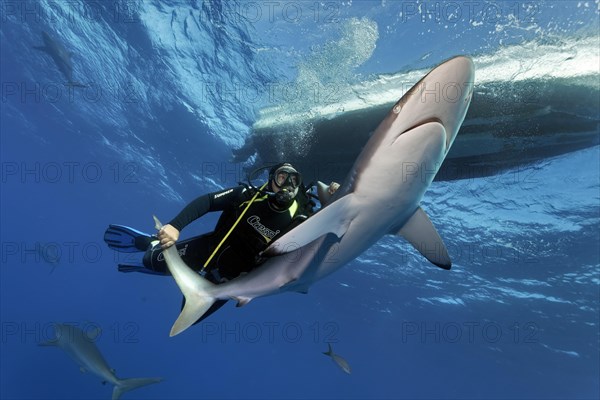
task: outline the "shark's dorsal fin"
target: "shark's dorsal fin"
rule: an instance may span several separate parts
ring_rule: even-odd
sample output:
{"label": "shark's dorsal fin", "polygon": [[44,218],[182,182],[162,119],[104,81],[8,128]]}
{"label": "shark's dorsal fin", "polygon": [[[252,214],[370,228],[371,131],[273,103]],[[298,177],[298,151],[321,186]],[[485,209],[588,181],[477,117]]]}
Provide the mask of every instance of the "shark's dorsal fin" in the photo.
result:
{"label": "shark's dorsal fin", "polygon": [[285,254],[298,249],[327,234],[332,233],[341,238],[346,232],[352,220],[356,215],[357,211],[357,207],[350,207],[354,198],[354,194],[351,193],[340,198],[318,212],[307,220],[278,239],[262,253],[267,256],[271,256]]}
{"label": "shark's dorsal fin", "polygon": [[401,236],[411,243],[422,255],[435,265],[441,268],[449,270],[451,267],[451,261],[445,245],[432,223],[424,211],[419,207],[407,222],[398,230],[389,233]]}

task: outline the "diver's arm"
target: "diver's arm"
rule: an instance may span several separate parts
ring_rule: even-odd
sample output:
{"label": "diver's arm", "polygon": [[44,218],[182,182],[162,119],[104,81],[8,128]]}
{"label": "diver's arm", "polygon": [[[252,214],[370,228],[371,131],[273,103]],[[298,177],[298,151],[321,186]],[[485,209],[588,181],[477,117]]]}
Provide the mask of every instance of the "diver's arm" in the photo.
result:
{"label": "diver's arm", "polygon": [[194,200],[185,207],[174,219],[168,223],[180,231],[192,222],[209,212],[218,211],[222,211],[239,198],[240,194],[244,191],[244,187],[240,186],[224,190],[203,195]]}
{"label": "diver's arm", "polygon": [[336,182],[331,182],[329,186],[320,181],[317,181],[317,192],[319,200],[322,206],[324,206],[328,203],[335,192],[336,192],[340,185]]}
{"label": "diver's arm", "polygon": [[187,205],[178,215],[161,229],[158,233],[158,238],[163,248],[165,249],[171,246],[178,240],[180,231],[192,222],[209,212],[216,211],[222,211],[240,196],[244,191],[244,187],[239,187],[233,188],[200,196]]}
{"label": "diver's arm", "polygon": [[168,223],[171,225],[179,231],[180,231],[192,222],[197,219],[201,217],[210,211],[210,194],[206,194],[197,198],[191,202],[173,219]]}
{"label": "diver's arm", "polygon": [[210,193],[199,197],[190,203],[171,221],[160,229],[157,236],[163,249],[165,249],[173,245],[179,238],[180,231],[186,226],[210,211]]}

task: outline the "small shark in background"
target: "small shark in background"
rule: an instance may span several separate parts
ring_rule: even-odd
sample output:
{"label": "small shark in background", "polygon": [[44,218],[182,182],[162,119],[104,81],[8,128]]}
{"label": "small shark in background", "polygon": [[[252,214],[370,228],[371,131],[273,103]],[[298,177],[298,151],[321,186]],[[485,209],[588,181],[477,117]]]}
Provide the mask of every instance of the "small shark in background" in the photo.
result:
{"label": "small shark in background", "polygon": [[56,338],[39,344],[41,346],[56,346],[61,348],[79,364],[82,372],[90,371],[103,379],[103,383],[109,382],[115,385],[112,396],[113,400],[119,399],[122,394],[128,391],[144,386],[162,381],[162,378],[138,378],[120,379],[116,377],[114,369],[111,369],[94,343],[93,339],[99,335],[97,334],[85,333],[75,326],[56,323],[54,325]]}
{"label": "small shark in background", "polygon": [[329,347],[327,352],[323,352],[323,354],[329,356],[345,373],[349,374],[351,373],[351,369],[348,363],[345,359],[338,355],[334,353],[332,347],[330,343],[328,343],[328,347]]}
{"label": "small shark in background", "polygon": [[46,32],[42,30],[42,36],[44,44],[43,46],[33,46],[34,49],[42,51],[50,55],[58,68],[67,80],[66,86],[73,87],[80,87],[84,88],[88,87],[87,85],[74,81],[72,77],[73,71],[73,67],[71,59],[72,53],[66,50],[62,44],[55,40]]}

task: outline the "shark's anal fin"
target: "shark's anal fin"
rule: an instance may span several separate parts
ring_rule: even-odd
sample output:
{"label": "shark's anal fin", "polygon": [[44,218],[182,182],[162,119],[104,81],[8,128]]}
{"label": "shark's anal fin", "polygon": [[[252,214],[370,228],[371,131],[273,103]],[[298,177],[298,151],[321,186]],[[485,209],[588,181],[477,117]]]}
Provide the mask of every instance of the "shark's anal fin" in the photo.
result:
{"label": "shark's anal fin", "polygon": [[437,231],[424,211],[419,207],[407,222],[397,231],[389,233],[401,236],[411,243],[422,255],[435,265],[448,271],[451,267],[451,261],[446,247]]}
{"label": "shark's anal fin", "polygon": [[306,245],[319,238],[329,233],[334,233],[339,239],[345,234],[352,220],[355,216],[352,212],[356,213],[357,207],[350,206],[355,196],[351,193],[333,202],[318,212],[307,220],[278,239],[262,253],[267,256],[273,256],[288,253]]}

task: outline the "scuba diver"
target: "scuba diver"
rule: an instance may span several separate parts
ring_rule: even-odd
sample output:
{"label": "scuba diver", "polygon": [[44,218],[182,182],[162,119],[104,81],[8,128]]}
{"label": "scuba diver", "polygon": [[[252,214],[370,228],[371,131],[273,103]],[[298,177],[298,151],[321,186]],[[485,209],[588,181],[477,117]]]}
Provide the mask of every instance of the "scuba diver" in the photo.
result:
{"label": "scuba diver", "polygon": [[[175,245],[184,262],[213,283],[217,284],[233,279],[258,267],[266,260],[261,254],[271,242],[301,223],[314,214],[315,203],[310,197],[315,197],[303,183],[300,173],[289,163],[281,163],[270,168],[268,180],[260,189],[252,185],[251,179],[256,173],[269,167],[260,168],[248,177],[248,185],[240,183],[239,186],[203,195],[192,201],[172,220],[161,229],[155,237],[123,225],[110,225],[104,236],[105,241],[111,249],[122,252],[145,252],[140,263],[118,264],[120,272],[138,272],[162,275],[170,275],[162,250]],[[214,231],[178,242],[180,231],[192,222],[209,212],[222,211]],[[329,186],[321,182],[316,183],[319,202],[324,206],[340,186],[333,181]],[[228,300],[218,300],[197,322],[203,320],[225,304]]]}

